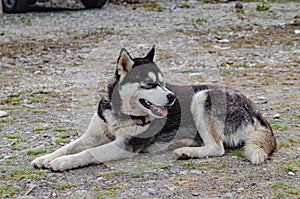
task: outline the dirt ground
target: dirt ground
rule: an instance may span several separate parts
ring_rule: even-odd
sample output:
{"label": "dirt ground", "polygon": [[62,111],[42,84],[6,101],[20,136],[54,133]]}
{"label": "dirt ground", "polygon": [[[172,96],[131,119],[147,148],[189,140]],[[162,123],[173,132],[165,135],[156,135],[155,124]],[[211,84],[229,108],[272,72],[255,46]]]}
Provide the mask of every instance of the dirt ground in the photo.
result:
{"label": "dirt ground", "polygon": [[[110,3],[105,8],[98,10],[45,10],[22,14],[0,16],[0,110],[7,112],[8,116],[0,118],[0,198],[249,198],[300,198],[300,33],[300,18],[300,2],[294,1],[283,3],[270,2],[270,10],[257,12],[256,8],[261,2],[243,3],[244,8],[242,12],[235,10],[235,2],[212,4],[207,4],[200,1],[164,1],[157,4],[147,4],[121,5]],[[279,147],[277,152],[264,164],[255,167],[243,158],[243,150],[228,150],[223,157],[187,160],[176,160],[171,152],[159,154],[142,154],[133,159],[112,162],[64,172],[55,172],[33,169],[30,165],[31,161],[42,154],[49,153],[77,138],[85,129],[108,80],[113,74],[120,49],[124,46],[134,57],[145,55],[154,43],[157,47],[156,62],[163,71],[169,82],[182,85],[207,83],[225,85],[239,90],[251,99],[258,107],[274,128]]]}

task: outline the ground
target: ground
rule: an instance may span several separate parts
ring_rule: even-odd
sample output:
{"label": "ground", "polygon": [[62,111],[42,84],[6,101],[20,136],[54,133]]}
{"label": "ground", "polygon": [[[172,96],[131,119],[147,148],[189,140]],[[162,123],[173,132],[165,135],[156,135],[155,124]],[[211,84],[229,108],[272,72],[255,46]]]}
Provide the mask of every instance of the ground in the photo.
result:
{"label": "ground", "polygon": [[[0,198],[174,198],[300,198],[300,192],[300,51],[299,18],[300,3],[296,1],[269,3],[270,9],[263,11],[256,10],[260,2],[243,3],[244,11],[236,11],[235,2],[212,4],[207,4],[200,1],[162,1],[157,5],[133,4],[121,5],[110,3],[105,8],[92,10],[79,9],[75,10],[38,10],[30,13],[0,16],[0,110],[8,113],[7,117],[0,118]],[[157,47],[156,62],[164,73],[169,82],[182,85],[207,83],[225,85],[239,90],[253,101],[272,125],[278,142],[278,151],[264,164],[255,167],[243,158],[243,150],[230,150],[222,157],[197,160],[176,160],[171,152],[159,154],[144,154],[132,159],[107,163],[64,172],[55,172],[30,168],[30,162],[42,154],[51,152],[80,136],[86,127],[98,101],[115,69],[120,49],[124,46],[134,57],[146,55],[154,43]]]}

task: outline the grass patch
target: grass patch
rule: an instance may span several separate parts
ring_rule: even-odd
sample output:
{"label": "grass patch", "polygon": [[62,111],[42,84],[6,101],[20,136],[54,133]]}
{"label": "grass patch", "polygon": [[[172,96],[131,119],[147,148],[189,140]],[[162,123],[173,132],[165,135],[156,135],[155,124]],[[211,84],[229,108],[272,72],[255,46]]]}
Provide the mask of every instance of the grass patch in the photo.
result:
{"label": "grass patch", "polygon": [[41,119],[37,119],[33,121],[36,123],[42,123],[46,121],[42,119]]}
{"label": "grass patch", "polygon": [[32,113],[37,114],[41,113],[45,113],[49,111],[41,109],[32,109]]}
{"label": "grass patch", "polygon": [[266,4],[264,0],[260,3],[262,4],[258,4],[256,7],[256,10],[259,11],[266,11],[270,9],[270,5]]}
{"label": "grass patch", "polygon": [[54,189],[57,190],[62,190],[69,189],[73,187],[74,187],[78,186],[75,184],[63,181],[59,182],[58,182],[54,185]]}
{"label": "grass patch", "polygon": [[184,162],[182,165],[182,167],[187,168],[198,168],[203,166],[204,165],[200,163],[190,162]]}
{"label": "grass patch", "polygon": [[27,155],[37,155],[46,153],[47,150],[43,149],[38,149],[34,150],[29,150],[27,151]]}
{"label": "grass patch", "polygon": [[273,189],[277,191],[273,193],[276,198],[282,199],[280,198],[290,198],[289,195],[293,195],[293,197],[295,196],[299,196],[300,190],[295,187],[294,185],[290,185],[282,182],[280,181],[276,182],[271,185],[272,190]]}
{"label": "grass patch", "polygon": [[16,193],[20,190],[19,189],[15,187],[11,184],[7,185],[1,185],[0,188],[0,198],[4,197],[3,196],[3,195],[7,195],[12,196],[16,194],[18,194]]}
{"label": "grass patch", "polygon": [[47,98],[27,98],[26,101],[27,99],[27,104],[32,104],[36,103],[47,104],[49,99]]}
{"label": "grass patch", "polygon": [[281,166],[280,169],[287,172],[291,172],[296,173],[298,170],[289,165],[285,165],[287,166]]}
{"label": "grass patch", "polygon": [[20,181],[25,180],[39,180],[45,177],[46,175],[46,171],[33,169],[14,169],[5,176],[5,179],[8,180]]}
{"label": "grass patch", "polygon": [[119,170],[121,171],[117,171],[106,173],[107,178],[108,177],[112,177],[125,175],[127,173],[125,171]]}
{"label": "grass patch", "polygon": [[132,175],[132,178],[141,178],[141,175],[139,174],[136,174]]}
{"label": "grass patch", "polygon": [[59,139],[54,142],[57,144],[62,145],[66,143],[69,143],[70,141],[71,140],[63,139]]}
{"label": "grass patch", "polygon": [[105,190],[99,190],[99,188],[95,188],[94,190],[96,197],[96,199],[98,199],[113,198],[117,196],[118,191],[123,189],[124,188],[114,185],[113,185],[109,187]]}
{"label": "grass patch", "polygon": [[32,130],[35,132],[37,132],[49,130],[52,128],[49,127],[36,127]]}
{"label": "grass patch", "polygon": [[269,122],[272,126],[274,128],[277,130],[287,130],[288,128],[288,126],[287,125],[283,125],[279,124],[274,121],[269,121]]}
{"label": "grass patch", "polygon": [[65,132],[69,130],[67,128],[57,127],[52,131],[57,132]]}
{"label": "grass patch", "polygon": [[182,3],[182,4],[177,5],[177,7],[182,8],[192,8],[192,6],[190,6],[190,5],[186,3]]}
{"label": "grass patch", "polygon": [[63,134],[59,135],[55,135],[55,137],[59,138],[64,139],[71,137],[71,135],[69,134]]}
{"label": "grass patch", "polygon": [[18,151],[20,151],[28,148],[30,146],[27,144],[16,144],[11,146],[11,150]]}
{"label": "grass patch", "polygon": [[245,157],[244,154],[244,150],[243,149],[239,149],[235,151],[234,154],[236,156],[244,158]]}
{"label": "grass patch", "polygon": [[23,137],[20,135],[14,135],[6,134],[2,137],[8,139],[20,139]]}

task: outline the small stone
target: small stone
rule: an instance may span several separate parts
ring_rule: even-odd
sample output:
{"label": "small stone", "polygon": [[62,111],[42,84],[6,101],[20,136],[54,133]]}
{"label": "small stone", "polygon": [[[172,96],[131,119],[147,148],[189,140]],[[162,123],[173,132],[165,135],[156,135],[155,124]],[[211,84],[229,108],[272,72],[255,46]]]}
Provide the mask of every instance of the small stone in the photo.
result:
{"label": "small stone", "polygon": [[200,175],[203,173],[201,171],[193,169],[194,170],[191,170],[192,175],[193,174]]}
{"label": "small stone", "polygon": [[16,198],[18,199],[35,199],[35,197],[33,196],[27,195],[29,196],[20,196]]}
{"label": "small stone", "polygon": [[232,193],[226,193],[224,196],[224,198],[229,199],[233,199],[234,197]]}
{"label": "small stone", "polygon": [[221,39],[216,41],[219,43],[229,43],[231,41],[227,39]]}
{"label": "small stone", "polygon": [[288,172],[288,175],[293,176],[295,176],[295,173],[293,172]]}
{"label": "small stone", "polygon": [[142,195],[144,197],[149,197],[151,195],[147,192],[142,192],[141,196]]}
{"label": "small stone", "polygon": [[191,192],[192,196],[199,196],[199,193],[197,192],[192,192],[192,194]]}
{"label": "small stone", "polygon": [[4,111],[0,111],[0,118],[3,117],[7,117],[8,115],[8,113]]}
{"label": "small stone", "polygon": [[296,34],[300,34],[300,30],[294,30],[295,35]]}
{"label": "small stone", "polygon": [[243,4],[241,2],[237,1],[235,5],[235,8],[239,10],[242,10],[243,8]]}
{"label": "small stone", "polygon": [[33,133],[34,131],[34,129],[32,128],[26,128],[25,131],[25,133]]}
{"label": "small stone", "polygon": [[268,99],[266,97],[260,96],[259,98],[258,96],[259,103],[262,104],[268,103]]}
{"label": "small stone", "polygon": [[275,114],[273,117],[273,119],[278,119],[282,116],[279,114]]}
{"label": "small stone", "polygon": [[298,147],[297,151],[299,151],[300,153],[300,147]]}

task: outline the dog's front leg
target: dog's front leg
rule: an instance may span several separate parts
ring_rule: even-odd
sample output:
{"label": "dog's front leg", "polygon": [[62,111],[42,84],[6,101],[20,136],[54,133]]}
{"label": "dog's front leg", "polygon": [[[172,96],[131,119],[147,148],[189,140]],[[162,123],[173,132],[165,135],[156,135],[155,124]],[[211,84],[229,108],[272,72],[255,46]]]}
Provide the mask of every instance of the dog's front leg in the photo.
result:
{"label": "dog's front leg", "polygon": [[49,154],[39,157],[32,161],[31,165],[34,167],[39,168],[49,168],[48,164],[53,160],[56,158],[67,155],[78,153],[90,148],[104,144],[110,142],[110,139],[108,138],[104,135],[104,131],[108,131],[107,127],[104,122],[99,117],[96,112],[90,121],[89,127],[85,133],[78,139],[72,142],[50,154]]}
{"label": "dog's front leg", "polygon": [[104,145],[89,149],[86,150],[82,152],[76,154],[63,156],[55,159],[50,162],[47,167],[54,171],[62,171],[72,169],[89,165],[94,164],[104,163],[104,162],[123,159],[131,158],[138,154],[136,153],[138,152],[131,152],[125,149],[121,146],[124,146],[124,140],[122,139],[118,139],[114,141]]}

